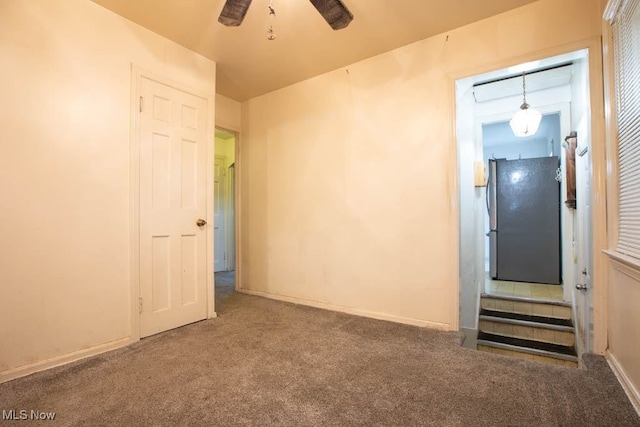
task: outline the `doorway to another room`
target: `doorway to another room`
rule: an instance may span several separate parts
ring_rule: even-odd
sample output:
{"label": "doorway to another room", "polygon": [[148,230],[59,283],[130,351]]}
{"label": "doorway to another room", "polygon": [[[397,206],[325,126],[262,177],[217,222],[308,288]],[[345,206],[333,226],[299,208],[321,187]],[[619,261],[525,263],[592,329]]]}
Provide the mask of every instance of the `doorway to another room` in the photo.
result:
{"label": "doorway to another room", "polygon": [[214,261],[215,299],[217,304],[223,301],[235,292],[236,288],[236,158],[237,133],[216,127],[215,134],[214,200]]}
{"label": "doorway to another room", "polygon": [[560,112],[543,116],[536,134],[525,137],[515,136],[508,122],[482,124],[483,162],[487,171],[485,192],[486,211],[484,216],[485,232],[484,262],[486,277],[484,293],[510,295],[531,298],[544,298],[563,301],[562,237],[568,237],[566,227],[561,226],[562,214],[560,202],[561,161],[562,157]]}
{"label": "doorway to another room", "polygon": [[[589,188],[591,165],[587,164],[590,145],[588,50],[585,49],[466,78],[456,81],[457,125],[460,213],[460,326],[466,337],[465,346],[507,355],[562,365],[577,366],[581,353],[590,351],[592,333],[590,281],[591,206],[585,194]],[[515,135],[509,121],[524,101],[542,114],[539,129],[524,137]],[[579,197],[576,204],[576,180]]]}

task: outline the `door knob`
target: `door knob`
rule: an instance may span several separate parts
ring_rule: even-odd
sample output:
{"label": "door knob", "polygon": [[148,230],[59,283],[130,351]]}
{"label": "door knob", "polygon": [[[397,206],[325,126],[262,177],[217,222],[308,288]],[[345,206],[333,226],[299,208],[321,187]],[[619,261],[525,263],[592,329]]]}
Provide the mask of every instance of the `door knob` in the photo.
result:
{"label": "door knob", "polygon": [[576,284],[575,287],[577,290],[581,290],[583,291],[588,289],[588,286],[585,284]]}
{"label": "door knob", "polygon": [[203,219],[198,219],[196,223],[196,224],[198,227],[202,227],[206,225],[207,223],[207,221]]}

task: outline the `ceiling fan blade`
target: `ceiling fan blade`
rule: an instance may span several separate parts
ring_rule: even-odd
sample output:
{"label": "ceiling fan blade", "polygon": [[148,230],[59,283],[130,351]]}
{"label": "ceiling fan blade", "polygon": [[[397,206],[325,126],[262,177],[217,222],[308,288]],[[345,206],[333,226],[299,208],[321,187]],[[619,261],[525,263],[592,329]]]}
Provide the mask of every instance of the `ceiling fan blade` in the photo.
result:
{"label": "ceiling fan blade", "polygon": [[310,0],[313,5],[334,30],[338,30],[347,27],[353,19],[353,15],[340,0]]}
{"label": "ceiling fan blade", "polygon": [[218,19],[218,23],[219,22],[226,26],[239,26],[242,22],[252,1],[253,0],[226,0],[226,1]]}

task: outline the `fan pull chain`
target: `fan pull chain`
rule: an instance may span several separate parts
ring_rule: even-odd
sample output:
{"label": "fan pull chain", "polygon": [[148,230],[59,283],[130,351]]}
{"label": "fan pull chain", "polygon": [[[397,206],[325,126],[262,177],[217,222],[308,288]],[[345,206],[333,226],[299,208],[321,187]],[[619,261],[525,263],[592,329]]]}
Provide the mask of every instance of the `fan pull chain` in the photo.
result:
{"label": "fan pull chain", "polygon": [[273,0],[270,0],[268,6],[269,10],[269,14],[272,21],[272,23],[267,31],[267,39],[270,40],[275,40],[276,36],[275,32],[273,28],[273,19],[275,19],[276,15],[275,10],[273,6]]}

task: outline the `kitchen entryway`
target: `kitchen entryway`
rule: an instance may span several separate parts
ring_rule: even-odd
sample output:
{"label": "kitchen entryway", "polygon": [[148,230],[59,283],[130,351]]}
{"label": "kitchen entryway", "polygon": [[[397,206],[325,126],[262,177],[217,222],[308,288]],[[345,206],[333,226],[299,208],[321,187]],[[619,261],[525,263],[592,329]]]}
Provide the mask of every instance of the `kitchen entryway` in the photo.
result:
{"label": "kitchen entryway", "polygon": [[[577,364],[577,354],[591,351],[590,338],[592,333],[590,287],[591,262],[589,244],[591,236],[589,185],[591,166],[589,155],[591,139],[588,104],[588,50],[581,50],[456,80],[459,207],[459,237],[460,329],[465,335],[464,346],[509,354],[520,351],[528,358],[539,360],[548,356],[554,364]],[[537,132],[523,137],[515,135],[510,123],[518,104],[522,102],[525,77],[527,100],[542,116]],[[529,162],[545,163],[544,173],[537,174],[539,167],[524,169],[514,167]],[[532,196],[532,189],[538,189],[542,200]],[[497,281],[486,282],[487,273]],[[544,180],[544,186],[538,185],[536,180]]]}

